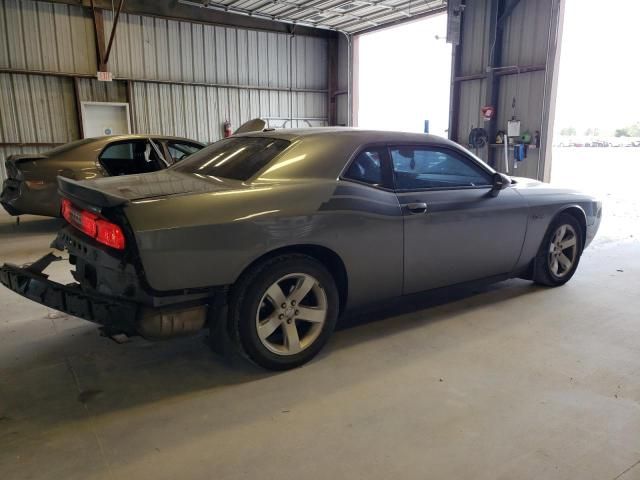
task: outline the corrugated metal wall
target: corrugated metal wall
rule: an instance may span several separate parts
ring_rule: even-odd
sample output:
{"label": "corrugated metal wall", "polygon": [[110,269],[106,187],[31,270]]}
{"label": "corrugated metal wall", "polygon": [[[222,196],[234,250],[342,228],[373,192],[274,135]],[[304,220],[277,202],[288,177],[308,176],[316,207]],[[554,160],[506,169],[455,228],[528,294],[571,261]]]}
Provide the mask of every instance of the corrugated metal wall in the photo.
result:
{"label": "corrugated metal wall", "polygon": [[[122,13],[120,18],[109,66],[115,77],[131,79],[132,131],[188,136],[208,143],[222,137],[222,122],[230,120],[234,129],[247,120],[257,117],[267,118],[271,127],[299,127],[327,125],[328,39],[251,30]],[[93,23],[88,9],[77,6],[27,0],[0,0],[0,68],[79,75],[94,75],[97,63]],[[51,148],[45,143],[61,143],[79,138],[73,78],[64,76],[0,73],[0,143],[39,143],[43,145],[26,147],[12,146],[0,147],[1,174],[4,179],[4,157],[13,153],[34,153]],[[89,78],[77,78],[79,101],[127,102],[127,86],[125,80],[105,83]],[[112,26],[112,12],[104,11],[105,44]]]}
{"label": "corrugated metal wall", "polygon": [[[224,121],[229,120],[234,128],[253,118],[260,117],[268,119],[269,125],[273,127],[297,127],[326,125],[326,94],[298,93],[187,85],[146,82],[133,82],[133,117],[136,130],[157,134],[167,134],[190,137],[209,142],[222,138]],[[290,99],[293,99],[293,110],[291,110]],[[290,122],[290,112],[295,119]],[[308,118],[309,111],[314,116]]]}
{"label": "corrugated metal wall", "polygon": [[[65,143],[79,137],[78,126],[76,117],[72,79],[62,77],[0,73],[0,143],[26,143],[50,144]],[[8,155],[16,153],[35,153],[52,147],[50,145],[24,147],[12,146],[0,146],[0,171],[5,179],[4,160]]]}
{"label": "corrugated metal wall", "polygon": [[[166,82],[189,82],[197,85],[170,84],[151,82],[133,82],[133,124],[136,131],[155,133],[183,135],[205,141],[214,141],[221,138],[223,121],[230,120],[233,129],[248,120],[259,116],[268,119],[271,127],[289,127],[327,125],[327,40],[322,38],[294,36],[270,32],[255,31],[127,14],[123,14],[120,18],[111,66],[115,76],[144,80],[160,80]],[[105,31],[109,32],[112,22],[112,12],[105,12]]]}
{"label": "corrugated metal wall", "polygon": [[122,81],[104,82],[100,82],[94,79],[82,78],[77,79],[78,85],[78,94],[80,101],[105,102],[127,102],[126,83]]}
{"label": "corrugated metal wall", "polygon": [[21,0],[0,0],[0,67],[82,74],[94,74],[96,67],[95,42],[92,23],[87,10],[78,6]]}
{"label": "corrugated metal wall", "polygon": [[[270,32],[255,31],[128,14],[121,14],[110,65],[115,76],[141,79],[267,87],[326,89],[327,69],[327,40],[322,38],[294,36]],[[110,31],[112,24],[112,13],[105,11],[105,36]],[[295,67],[291,70],[290,53]],[[293,74],[293,85],[290,84],[290,74]]]}
{"label": "corrugated metal wall", "polygon": [[[557,0],[521,0],[507,19],[503,30],[502,53],[502,66],[525,67],[544,67],[550,54],[549,29],[557,24]],[[506,130],[507,122],[514,116],[521,121],[521,132],[529,131],[532,136],[540,130],[544,139],[549,127],[543,113],[549,101],[549,73],[542,70],[534,72],[500,76],[499,85],[499,102],[496,106],[499,129]],[[463,15],[463,41],[460,71],[456,74],[461,77],[475,75],[482,77],[486,72],[490,52],[493,46],[489,44],[490,14],[490,2],[483,0],[468,0]],[[491,102],[486,98],[487,86],[484,77],[460,82],[458,120],[457,127],[459,143],[466,144],[468,134],[473,127],[485,127],[481,114],[481,108]],[[544,157],[544,144],[542,150],[529,149],[527,159],[519,164],[515,174],[534,178],[542,176]],[[478,154],[486,160],[488,156],[490,146],[479,150]],[[504,171],[503,155],[495,155],[499,159],[497,166]],[[489,139],[493,144],[496,139]]]}

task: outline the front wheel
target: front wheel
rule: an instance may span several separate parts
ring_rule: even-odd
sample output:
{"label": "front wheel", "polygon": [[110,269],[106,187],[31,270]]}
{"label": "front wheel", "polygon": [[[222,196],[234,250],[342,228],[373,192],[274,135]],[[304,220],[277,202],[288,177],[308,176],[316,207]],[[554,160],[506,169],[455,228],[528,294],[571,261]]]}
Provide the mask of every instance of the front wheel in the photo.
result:
{"label": "front wheel", "polygon": [[571,279],[577,268],[581,256],[584,243],[582,229],[576,218],[571,215],[564,213],[559,215],[551,224],[545,236],[535,260],[535,269],[533,278],[536,283],[548,286],[561,286]]}
{"label": "front wheel", "polygon": [[258,365],[271,370],[284,370],[296,367],[309,361],[317,354],[327,341],[333,330],[338,316],[339,297],[333,278],[323,265],[313,258],[304,255],[293,254],[276,257],[258,265],[243,275],[232,291],[229,316],[231,339],[239,351],[250,360]]}

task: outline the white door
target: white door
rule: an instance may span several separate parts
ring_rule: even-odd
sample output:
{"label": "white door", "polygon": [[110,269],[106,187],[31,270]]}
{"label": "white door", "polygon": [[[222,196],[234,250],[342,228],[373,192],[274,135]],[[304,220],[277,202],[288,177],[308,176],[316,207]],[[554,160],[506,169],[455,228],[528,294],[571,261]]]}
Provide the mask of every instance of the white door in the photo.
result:
{"label": "white door", "polygon": [[109,135],[130,134],[129,107],[128,103],[96,102],[81,102],[82,113],[83,133],[85,138]]}

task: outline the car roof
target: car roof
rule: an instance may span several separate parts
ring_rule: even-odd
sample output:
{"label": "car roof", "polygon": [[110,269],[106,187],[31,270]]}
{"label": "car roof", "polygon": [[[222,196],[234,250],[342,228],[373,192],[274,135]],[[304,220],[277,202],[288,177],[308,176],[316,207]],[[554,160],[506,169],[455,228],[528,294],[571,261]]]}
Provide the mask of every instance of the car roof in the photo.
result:
{"label": "car roof", "polygon": [[195,140],[182,137],[164,135],[150,134],[125,134],[121,135],[115,135],[96,137],[90,138],[96,142],[107,142],[127,140],[145,139],[149,138],[162,140],[161,139],[182,141],[186,141],[199,144],[204,145],[202,142]]}
{"label": "car roof", "polygon": [[309,128],[268,130],[261,132],[250,132],[233,136],[278,138],[290,141],[304,138],[319,137],[327,137],[327,141],[332,138],[336,140],[347,137],[353,140],[356,139],[363,144],[378,142],[385,142],[400,143],[404,142],[417,143],[444,144],[448,145],[453,143],[448,140],[438,136],[429,134],[365,129],[350,127],[313,127]]}
{"label": "car roof", "polygon": [[[365,146],[377,147],[387,144],[407,145],[414,144],[445,147],[459,151],[464,150],[461,146],[447,139],[434,135],[416,133],[361,129],[350,127],[316,127],[312,128],[271,130],[260,132],[252,132],[236,135],[230,138],[263,138],[284,140],[290,142],[290,146],[256,177],[261,179],[280,178],[337,178],[355,153]],[[465,150],[467,155],[474,155]],[[490,172],[490,167],[483,165]],[[479,163],[483,162],[476,158]]]}

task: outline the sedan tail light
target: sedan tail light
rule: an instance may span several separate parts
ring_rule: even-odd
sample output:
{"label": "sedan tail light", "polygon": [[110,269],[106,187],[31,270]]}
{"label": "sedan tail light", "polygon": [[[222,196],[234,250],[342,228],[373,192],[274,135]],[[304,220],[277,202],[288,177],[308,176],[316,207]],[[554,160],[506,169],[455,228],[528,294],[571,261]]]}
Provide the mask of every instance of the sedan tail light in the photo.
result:
{"label": "sedan tail light", "polygon": [[67,199],[62,199],[61,209],[62,215],[68,223],[74,226],[87,235],[99,242],[110,247],[120,250],[125,249],[125,238],[121,227],[104,219],[93,213],[85,210],[78,209]]}

